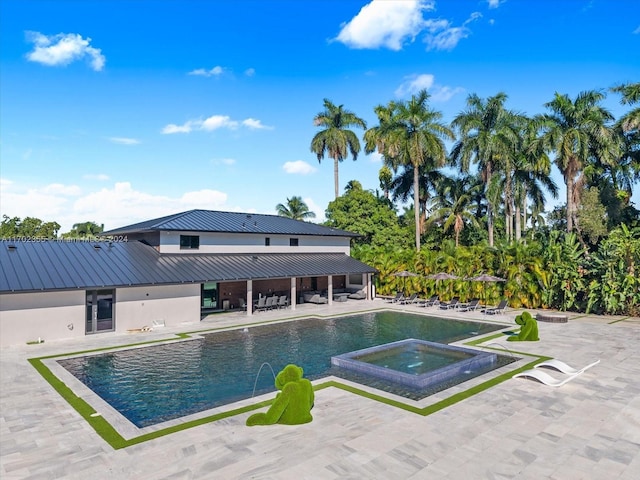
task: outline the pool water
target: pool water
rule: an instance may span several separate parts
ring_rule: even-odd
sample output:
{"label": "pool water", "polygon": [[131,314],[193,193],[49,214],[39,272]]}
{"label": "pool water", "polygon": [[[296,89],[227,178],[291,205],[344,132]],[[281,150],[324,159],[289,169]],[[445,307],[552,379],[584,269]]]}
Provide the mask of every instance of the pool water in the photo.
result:
{"label": "pool water", "polygon": [[332,356],[409,338],[448,343],[497,330],[502,326],[461,320],[443,319],[402,312],[374,312],[330,319],[312,318],[208,334],[196,339],[60,360],[58,362],[135,425],[145,427],[251,397],[255,389],[255,395],[274,391],[274,377],[288,362],[302,366],[306,378],[313,380],[331,375],[347,378],[413,398],[429,393],[404,390],[353,374],[341,372],[330,364]]}

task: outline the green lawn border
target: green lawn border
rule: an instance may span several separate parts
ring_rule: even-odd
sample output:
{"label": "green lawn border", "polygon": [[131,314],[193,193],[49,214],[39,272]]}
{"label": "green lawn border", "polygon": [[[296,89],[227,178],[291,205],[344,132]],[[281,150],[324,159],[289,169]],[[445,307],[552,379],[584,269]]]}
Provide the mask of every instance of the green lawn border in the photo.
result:
{"label": "green lawn border", "polygon": [[[71,407],[75,409],[103,440],[116,450],[124,448],[188,429],[265,407],[272,403],[273,399],[264,401],[190,421],[128,439],[124,438],[111,424],[100,415],[92,416],[98,412],[88,403],[77,395],[42,362],[54,358],[79,355],[174,341],[190,338],[194,334],[211,331],[227,330],[235,327],[221,327],[217,328],[175,334],[176,338],[153,340],[60,354],[31,358],[27,360],[36,370],[61,396]],[[520,368],[502,374],[426,407],[418,407],[392,399],[334,380],[314,384],[314,392],[331,387],[336,388],[413,413],[423,416],[427,416],[484,391],[511,378],[516,374],[528,369],[541,362],[552,358],[523,352],[509,351],[514,354],[531,357],[535,359]],[[504,336],[502,332],[466,342],[465,345],[473,346]],[[256,322],[253,326],[268,322]],[[309,318],[309,314],[305,316],[295,318]],[[483,348],[498,350],[488,347]]]}

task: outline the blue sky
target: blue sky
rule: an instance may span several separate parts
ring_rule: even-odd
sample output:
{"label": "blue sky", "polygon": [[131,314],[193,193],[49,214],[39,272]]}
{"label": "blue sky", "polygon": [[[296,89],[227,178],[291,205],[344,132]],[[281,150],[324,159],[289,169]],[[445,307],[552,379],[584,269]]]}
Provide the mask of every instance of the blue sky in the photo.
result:
{"label": "blue sky", "polygon": [[[0,0],[0,214],[11,216],[32,216],[61,223],[63,233],[76,222],[95,221],[110,229],[153,217],[198,208],[275,214],[275,205],[293,196],[301,196],[322,221],[325,208],[334,196],[332,159],[318,162],[309,145],[317,130],[311,119],[322,110],[325,98],[354,112],[372,126],[376,125],[374,106],[407,99],[423,87],[431,93],[431,107],[441,110],[447,123],[464,108],[466,96],[473,93],[485,98],[502,91],[508,95],[507,107],[532,115],[546,111],[543,106],[557,92],[575,97],[581,90],[602,89],[640,79],[640,3],[636,0],[373,0],[222,0],[88,1]],[[367,189],[378,189],[379,156],[360,154],[356,162],[349,158],[340,164],[340,189],[355,178]],[[611,93],[604,104],[617,116],[628,110]],[[555,175],[562,194],[558,203],[565,201],[561,177]],[[633,200],[638,208],[640,196],[636,191]]]}

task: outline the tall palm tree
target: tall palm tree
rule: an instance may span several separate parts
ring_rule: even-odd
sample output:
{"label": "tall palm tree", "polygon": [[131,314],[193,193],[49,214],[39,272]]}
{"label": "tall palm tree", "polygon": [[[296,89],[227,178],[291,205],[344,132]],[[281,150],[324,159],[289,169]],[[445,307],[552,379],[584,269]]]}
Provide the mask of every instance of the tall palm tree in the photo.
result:
{"label": "tall palm tree", "polygon": [[501,92],[485,100],[472,93],[467,99],[467,109],[454,118],[452,125],[460,134],[460,139],[453,147],[451,155],[452,161],[458,164],[463,173],[468,172],[470,163],[477,163],[484,184],[487,201],[487,227],[490,247],[494,245],[494,221],[493,217],[500,192],[493,177],[500,166],[512,158],[517,148],[519,139],[517,123],[518,116],[504,107],[507,97],[505,93]]}
{"label": "tall palm tree", "polygon": [[359,140],[355,133],[348,127],[358,127],[366,129],[366,122],[349,110],[344,109],[343,105],[335,106],[329,99],[324,99],[324,110],[314,117],[314,125],[324,128],[314,136],[311,143],[311,152],[315,153],[319,162],[327,155],[334,160],[334,176],[335,198],[339,197],[339,183],[338,164],[344,160],[350,152],[355,162],[361,149]]}
{"label": "tall palm tree", "polygon": [[281,203],[276,206],[277,215],[297,220],[304,220],[316,217],[314,212],[310,211],[306,203],[298,196],[294,196],[290,198],[287,198],[286,205]]}
{"label": "tall palm tree", "polygon": [[515,205],[515,239],[520,241],[522,229],[526,228],[528,207],[527,206],[527,199],[532,199],[535,211],[544,211],[545,199],[543,189],[547,190],[556,199],[558,195],[558,189],[550,174],[551,170],[551,161],[545,150],[539,134],[541,124],[538,118],[527,118],[523,117],[522,130],[521,129],[522,144],[514,159],[513,186]]}
{"label": "tall palm tree", "polygon": [[393,166],[403,166],[407,168],[413,168],[413,184],[415,231],[415,238],[416,250],[420,251],[420,190],[419,179],[421,166],[431,170],[444,166],[446,158],[446,149],[443,139],[454,139],[453,132],[441,122],[442,112],[430,109],[427,104],[429,97],[427,90],[423,90],[406,102],[392,102],[386,107],[378,106],[375,110],[378,115],[380,123],[370,134],[365,133],[366,149],[371,152],[374,147]]}
{"label": "tall palm tree", "polygon": [[562,174],[566,185],[566,210],[567,231],[572,232],[577,225],[577,213],[580,191],[585,182],[583,171],[591,156],[596,156],[604,163],[610,163],[613,159],[609,158],[613,137],[612,130],[606,126],[613,118],[610,112],[599,104],[606,97],[603,93],[595,91],[586,91],[581,93],[572,101],[567,94],[563,95],[556,92],[554,99],[544,105],[552,112],[543,116],[545,123],[543,139],[548,149],[555,154],[555,163]]}
{"label": "tall palm tree", "polygon": [[459,237],[466,223],[471,223],[477,226],[478,223],[475,217],[472,201],[473,197],[474,189],[479,190],[482,185],[474,184],[474,178],[470,176],[465,176],[457,178],[444,178],[440,186],[438,195],[433,199],[434,211],[428,222],[442,221],[443,229],[446,231],[453,227],[455,238],[455,246],[459,247]]}
{"label": "tall palm tree", "polygon": [[[436,193],[437,187],[445,176],[441,171],[432,169],[433,167],[424,163],[418,168],[419,212],[419,229],[421,236],[425,231],[425,227],[427,219],[427,205],[429,201]],[[414,176],[414,170],[413,165],[409,163],[393,178],[391,183],[392,195],[393,200],[405,203],[413,196]]]}

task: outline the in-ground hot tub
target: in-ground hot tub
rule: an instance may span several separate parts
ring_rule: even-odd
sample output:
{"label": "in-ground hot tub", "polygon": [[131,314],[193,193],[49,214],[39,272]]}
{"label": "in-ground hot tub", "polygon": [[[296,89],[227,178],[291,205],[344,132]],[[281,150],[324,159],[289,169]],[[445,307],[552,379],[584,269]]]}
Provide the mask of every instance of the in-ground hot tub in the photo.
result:
{"label": "in-ground hot tub", "polygon": [[337,367],[419,389],[428,387],[457,378],[468,376],[469,373],[492,365],[497,362],[497,354],[416,339],[403,340],[331,357],[331,364]]}

